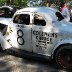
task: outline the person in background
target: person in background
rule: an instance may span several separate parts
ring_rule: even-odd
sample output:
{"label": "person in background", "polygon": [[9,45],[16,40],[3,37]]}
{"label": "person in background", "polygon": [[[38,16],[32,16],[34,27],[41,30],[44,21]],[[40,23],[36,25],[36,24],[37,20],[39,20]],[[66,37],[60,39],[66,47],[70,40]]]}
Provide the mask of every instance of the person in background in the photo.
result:
{"label": "person in background", "polygon": [[56,5],[55,4],[51,4],[50,7],[52,8],[56,8]]}
{"label": "person in background", "polygon": [[63,8],[62,9],[62,14],[64,17],[66,21],[70,21],[70,15],[69,8],[70,8],[68,4],[64,4]]}
{"label": "person in background", "polygon": [[70,12],[70,22],[72,22],[72,7],[71,5]]}

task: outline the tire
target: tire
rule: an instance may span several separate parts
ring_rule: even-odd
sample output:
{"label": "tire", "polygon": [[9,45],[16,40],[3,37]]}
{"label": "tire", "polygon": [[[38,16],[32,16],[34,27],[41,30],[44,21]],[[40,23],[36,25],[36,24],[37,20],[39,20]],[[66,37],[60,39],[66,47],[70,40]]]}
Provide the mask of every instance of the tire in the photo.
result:
{"label": "tire", "polygon": [[0,52],[3,52],[3,50],[1,46],[1,43],[0,45]]}
{"label": "tire", "polygon": [[61,47],[57,50],[57,51],[55,55],[55,60],[58,66],[62,68],[69,69],[71,69],[72,67],[72,45],[65,45]]}

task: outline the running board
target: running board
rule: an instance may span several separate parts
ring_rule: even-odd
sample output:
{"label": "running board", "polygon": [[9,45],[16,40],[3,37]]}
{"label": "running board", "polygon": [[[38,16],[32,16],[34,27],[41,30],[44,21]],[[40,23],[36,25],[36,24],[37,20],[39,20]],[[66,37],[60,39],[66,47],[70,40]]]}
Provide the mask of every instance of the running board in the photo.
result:
{"label": "running board", "polygon": [[4,51],[8,54],[19,57],[24,58],[29,58],[30,60],[30,58],[38,60],[39,59],[46,59],[50,61],[51,59],[51,57],[50,56],[46,56],[44,55],[38,54],[31,52],[30,52],[23,50],[15,48],[9,48],[11,49],[7,49]]}

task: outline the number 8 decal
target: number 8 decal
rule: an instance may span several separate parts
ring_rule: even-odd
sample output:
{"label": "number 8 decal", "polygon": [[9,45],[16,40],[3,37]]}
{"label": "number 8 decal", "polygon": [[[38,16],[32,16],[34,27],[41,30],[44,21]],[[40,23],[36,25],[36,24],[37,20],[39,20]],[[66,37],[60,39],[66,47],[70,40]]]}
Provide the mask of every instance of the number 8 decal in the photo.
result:
{"label": "number 8 decal", "polygon": [[17,41],[19,45],[24,45],[25,42],[23,38],[24,33],[23,32],[20,28],[17,32],[18,38],[17,36]]}

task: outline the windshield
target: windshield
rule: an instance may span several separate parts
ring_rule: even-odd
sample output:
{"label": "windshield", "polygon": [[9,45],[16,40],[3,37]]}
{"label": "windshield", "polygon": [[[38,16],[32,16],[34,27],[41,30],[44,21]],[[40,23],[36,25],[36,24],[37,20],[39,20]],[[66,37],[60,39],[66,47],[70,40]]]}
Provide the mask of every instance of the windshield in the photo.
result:
{"label": "windshield", "polygon": [[63,20],[64,18],[62,14],[60,12],[56,12],[56,16],[59,21]]}

